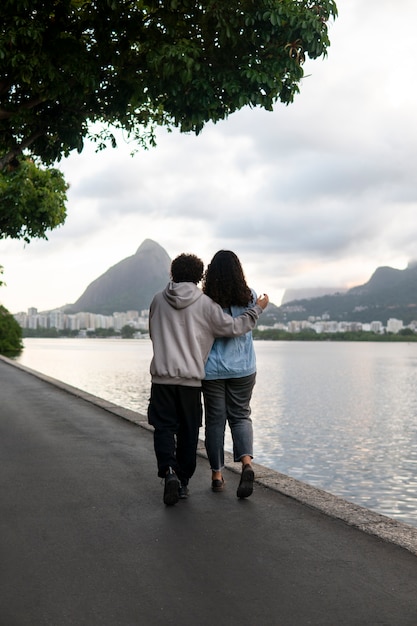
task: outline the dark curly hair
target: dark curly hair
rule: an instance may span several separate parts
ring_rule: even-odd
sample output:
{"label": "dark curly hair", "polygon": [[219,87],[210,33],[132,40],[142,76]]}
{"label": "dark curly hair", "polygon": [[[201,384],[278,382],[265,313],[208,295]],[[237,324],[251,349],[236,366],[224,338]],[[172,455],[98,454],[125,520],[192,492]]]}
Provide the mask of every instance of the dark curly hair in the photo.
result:
{"label": "dark curly hair", "polygon": [[203,285],[203,292],[216,302],[223,308],[231,307],[231,305],[246,306],[252,301],[252,293],[246,282],[241,264],[237,256],[233,251],[221,250],[216,253],[208,266],[204,276]]}
{"label": "dark curly hair", "polygon": [[198,284],[203,277],[204,267],[203,261],[195,255],[191,254],[181,254],[172,261],[171,266],[171,277],[174,282],[190,282]]}

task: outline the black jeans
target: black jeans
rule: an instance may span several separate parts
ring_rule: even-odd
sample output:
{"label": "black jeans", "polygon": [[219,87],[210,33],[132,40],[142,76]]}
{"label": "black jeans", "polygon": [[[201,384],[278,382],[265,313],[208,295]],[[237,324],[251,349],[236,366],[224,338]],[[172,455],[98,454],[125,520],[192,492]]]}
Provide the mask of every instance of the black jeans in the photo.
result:
{"label": "black jeans", "polygon": [[182,483],[186,485],[194,473],[196,466],[196,454],[200,427],[202,423],[202,413],[201,388],[178,385],[170,385],[152,384],[150,401],[148,409],[148,421],[154,428],[154,448],[157,460],[158,470],[158,476],[164,477],[169,467],[173,468]]}

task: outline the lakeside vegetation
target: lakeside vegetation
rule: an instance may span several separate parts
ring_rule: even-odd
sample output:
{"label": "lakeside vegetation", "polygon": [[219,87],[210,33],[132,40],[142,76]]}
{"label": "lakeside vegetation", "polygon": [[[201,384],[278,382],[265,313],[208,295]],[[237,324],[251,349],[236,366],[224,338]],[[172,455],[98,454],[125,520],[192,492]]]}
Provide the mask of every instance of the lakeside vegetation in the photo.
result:
{"label": "lakeside vegetation", "polygon": [[[417,334],[408,328],[400,330],[397,334],[391,333],[387,333],[381,334],[369,331],[351,331],[331,333],[317,333],[313,330],[309,329],[305,329],[295,333],[291,333],[280,329],[272,328],[260,331],[254,328],[253,333],[254,339],[259,340],[286,341],[337,341],[380,342],[417,342]],[[128,339],[133,337],[137,333],[148,334],[143,330],[139,331],[128,325],[122,328],[121,331],[116,331],[112,328],[108,329],[100,328],[86,332],[84,336],[88,338],[109,338],[120,337],[124,339]],[[44,338],[80,337],[79,331],[61,330],[54,328],[39,328],[37,329],[22,329],[23,338],[29,337]]]}
{"label": "lakeside vegetation", "polygon": [[261,331],[256,328],[253,332],[254,339],[261,340],[286,341],[343,341],[374,342],[412,342],[417,341],[417,334],[408,328],[400,330],[397,334],[391,333],[385,333],[381,334],[370,331],[350,331],[330,333],[328,332],[318,333],[308,328],[296,333],[291,333],[284,330],[271,328],[266,330]]}
{"label": "lakeside vegetation", "polygon": [[[22,339],[22,329],[11,313],[4,306],[0,304],[0,354],[7,357],[11,357],[19,355],[23,348]],[[5,284],[1,277],[3,273],[3,267],[0,265],[0,287]]]}
{"label": "lakeside vegetation", "polygon": [[23,348],[22,339],[22,330],[21,328],[12,315],[4,306],[0,305],[0,354],[9,357],[11,357],[19,355]]}
{"label": "lakeside vegetation", "polygon": [[140,329],[139,330],[129,325],[124,325],[120,331],[117,331],[113,328],[99,328],[92,330],[85,330],[82,335],[79,330],[62,329],[61,330],[54,327],[50,328],[40,328],[34,329],[22,328],[22,334],[23,338],[77,338],[81,337],[94,338],[111,338],[118,337],[124,339],[134,338],[133,337],[136,333],[147,334],[147,331]]}

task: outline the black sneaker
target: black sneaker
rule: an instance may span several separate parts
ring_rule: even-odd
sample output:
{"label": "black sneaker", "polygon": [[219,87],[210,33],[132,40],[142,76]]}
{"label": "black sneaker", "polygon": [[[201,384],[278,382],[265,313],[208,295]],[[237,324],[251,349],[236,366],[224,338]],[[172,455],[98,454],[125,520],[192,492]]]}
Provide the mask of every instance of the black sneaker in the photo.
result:
{"label": "black sneaker", "polygon": [[253,492],[254,472],[252,467],[250,464],[246,464],[242,470],[240,482],[237,491],[237,498],[245,498],[250,496]]}
{"label": "black sneaker", "polygon": [[179,499],[187,499],[189,495],[189,489],[187,485],[182,483],[181,482],[179,489]]}
{"label": "black sneaker", "polygon": [[169,506],[174,505],[178,502],[179,498],[179,491],[180,483],[176,474],[170,466],[165,477],[165,481],[163,499],[164,503]]}

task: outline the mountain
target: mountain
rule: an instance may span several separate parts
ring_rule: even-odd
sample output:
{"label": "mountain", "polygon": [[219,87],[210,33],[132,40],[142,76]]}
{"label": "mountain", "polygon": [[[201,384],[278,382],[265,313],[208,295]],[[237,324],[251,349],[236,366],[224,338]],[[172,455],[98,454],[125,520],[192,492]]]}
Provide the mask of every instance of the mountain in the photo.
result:
{"label": "mountain", "polygon": [[287,302],[279,307],[277,313],[279,321],[307,319],[309,317],[321,317],[326,314],[331,320],[344,321],[357,321],[365,323],[375,321],[381,321],[384,325],[389,318],[402,319],[406,325],[417,318],[417,263],[412,261],[405,270],[400,270],[389,267],[379,267],[365,284],[351,288],[347,292],[307,299],[301,299]]}
{"label": "mountain", "polygon": [[[417,261],[412,261],[404,271],[388,267],[379,267],[365,284],[354,287],[345,292],[330,293],[331,289],[327,287],[327,294],[316,297],[318,291],[287,290],[282,305],[278,307],[270,303],[259,323],[266,325],[293,320],[302,320],[311,317],[327,317],[332,320],[365,322],[380,321],[384,324],[392,317],[403,320],[406,325],[417,318]],[[147,238],[140,246],[135,254],[119,262],[91,283],[75,303],[61,308],[68,314],[83,311],[108,315],[116,311],[141,310],[148,309],[154,294],[165,287],[169,279],[171,260],[166,251],[158,244]],[[286,299],[292,295],[299,296],[290,301]]]}
{"label": "mountain", "polygon": [[83,311],[105,315],[109,315],[116,311],[122,312],[130,310],[140,310],[148,309],[154,294],[165,287],[169,279],[171,259],[165,251],[159,244],[147,238],[140,246],[135,254],[123,260],[111,267],[102,275],[92,282],[76,302],[65,307],[65,313],[74,313]]}

